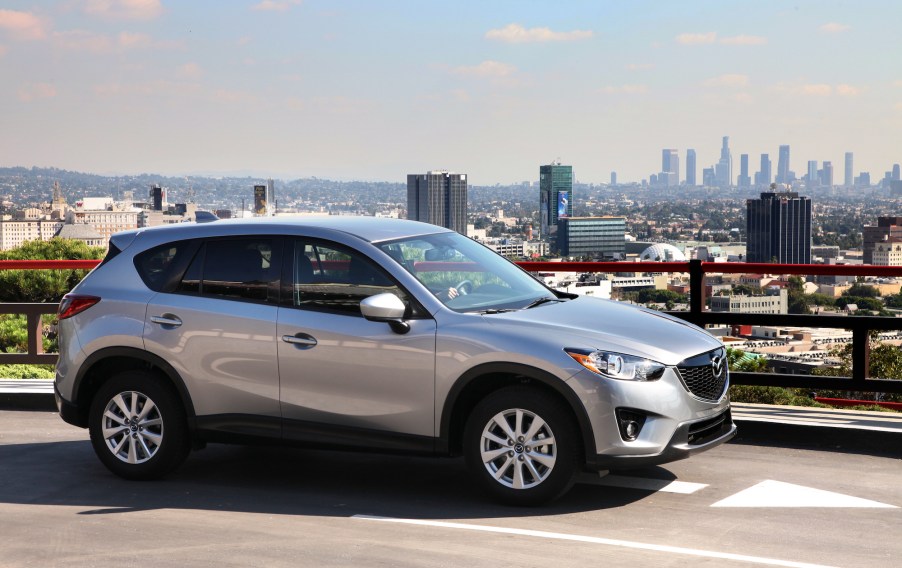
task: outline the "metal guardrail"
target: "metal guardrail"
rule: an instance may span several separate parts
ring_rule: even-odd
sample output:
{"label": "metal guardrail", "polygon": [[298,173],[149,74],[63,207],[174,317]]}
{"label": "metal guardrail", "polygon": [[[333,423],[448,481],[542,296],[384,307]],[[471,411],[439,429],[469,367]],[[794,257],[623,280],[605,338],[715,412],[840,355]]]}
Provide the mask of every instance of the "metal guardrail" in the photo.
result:
{"label": "metal guardrail", "polygon": [[[829,390],[902,393],[902,380],[889,380],[869,377],[869,331],[902,330],[902,318],[862,316],[771,314],[739,314],[727,312],[712,312],[705,309],[705,275],[710,273],[804,275],[876,276],[902,278],[902,267],[863,265],[811,265],[755,263],[717,263],[692,260],[685,262],[517,262],[520,267],[532,272],[647,273],[688,273],[690,284],[690,311],[672,311],[667,313],[698,325],[716,324],[785,326],[845,329],[852,331],[853,376],[847,378],[789,374],[732,372],[731,377],[732,384],[789,387]],[[28,354],[0,354],[0,363],[55,363],[56,354],[43,354],[41,340],[41,314],[56,313],[57,304],[0,303],[0,314],[25,314],[28,319]],[[90,269],[99,264],[100,260],[1,260],[0,270],[32,269]]]}

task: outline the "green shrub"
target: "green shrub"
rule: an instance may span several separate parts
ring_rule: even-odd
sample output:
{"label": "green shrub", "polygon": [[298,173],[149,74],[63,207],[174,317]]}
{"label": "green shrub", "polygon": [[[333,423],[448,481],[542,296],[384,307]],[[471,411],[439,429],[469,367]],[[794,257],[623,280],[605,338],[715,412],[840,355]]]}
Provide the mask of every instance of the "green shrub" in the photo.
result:
{"label": "green shrub", "polygon": [[52,379],[56,376],[53,365],[33,365],[11,364],[0,364],[0,378],[7,379]]}
{"label": "green shrub", "polygon": [[832,408],[825,404],[819,403],[809,396],[805,389],[795,389],[779,387],[750,386],[745,385],[731,385],[730,390],[730,398],[732,402],[741,402],[761,404],[801,406],[827,408]]}

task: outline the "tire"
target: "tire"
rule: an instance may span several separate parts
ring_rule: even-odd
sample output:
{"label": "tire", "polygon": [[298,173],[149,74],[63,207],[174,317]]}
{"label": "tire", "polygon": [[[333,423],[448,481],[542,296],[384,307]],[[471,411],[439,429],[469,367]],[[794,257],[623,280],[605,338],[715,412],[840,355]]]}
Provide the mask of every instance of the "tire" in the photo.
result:
{"label": "tire", "polygon": [[176,393],[155,374],[140,369],[119,373],[102,385],[94,397],[89,412],[89,429],[92,445],[99,459],[110,471],[123,478],[134,480],[147,480],[161,478],[175,469],[183,462],[190,450],[190,442],[185,411]]}
{"label": "tire", "polygon": [[579,450],[579,435],[570,411],[561,403],[534,387],[516,386],[494,391],[476,405],[468,418],[464,432],[464,453],[468,469],[477,484],[499,501],[512,505],[523,506],[544,504],[561,496],[573,485],[578,468]]}

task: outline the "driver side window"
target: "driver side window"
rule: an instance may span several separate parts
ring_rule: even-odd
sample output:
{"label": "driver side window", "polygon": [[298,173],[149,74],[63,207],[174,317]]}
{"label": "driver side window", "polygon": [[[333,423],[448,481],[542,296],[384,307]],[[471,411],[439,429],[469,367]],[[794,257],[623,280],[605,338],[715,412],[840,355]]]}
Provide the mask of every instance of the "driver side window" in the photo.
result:
{"label": "driver side window", "polygon": [[361,316],[359,302],[369,296],[388,292],[394,294],[407,304],[407,296],[381,268],[359,252],[342,247],[307,241],[297,240],[294,244],[292,263],[292,305],[297,308],[336,312]]}

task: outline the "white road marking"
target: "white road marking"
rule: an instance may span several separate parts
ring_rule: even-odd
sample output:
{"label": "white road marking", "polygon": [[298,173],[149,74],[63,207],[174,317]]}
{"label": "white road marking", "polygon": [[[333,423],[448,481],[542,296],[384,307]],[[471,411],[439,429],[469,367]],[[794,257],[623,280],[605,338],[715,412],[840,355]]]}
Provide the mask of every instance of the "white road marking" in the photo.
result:
{"label": "white road marking", "polygon": [[899,508],[895,506],[832,492],[770,480],[767,480],[711,505],[713,507],[767,507],[778,508],[797,507],[820,508]]}
{"label": "white road marking", "polygon": [[439,521],[394,518],[362,515],[355,515],[351,518],[363,520],[462,530],[485,532],[586,543],[691,556],[745,562],[763,565],[796,568],[830,568],[823,565],[727,553],[709,551],[604,538],[532,530]]}
{"label": "white road marking", "polygon": [[657,491],[682,494],[692,494],[708,486],[707,484],[694,483],[681,481],[662,480],[649,478],[631,477],[611,474],[601,477],[598,481],[594,481],[593,484],[614,487],[652,491]]}

